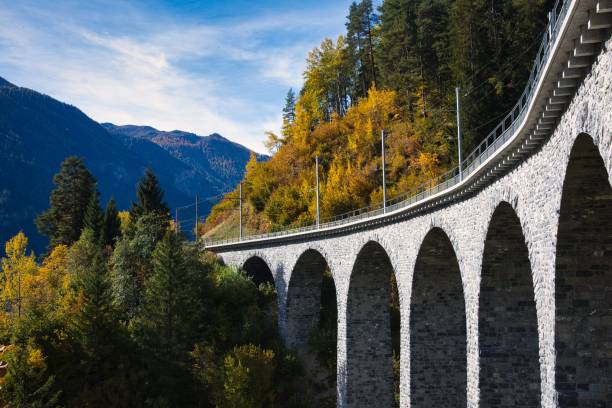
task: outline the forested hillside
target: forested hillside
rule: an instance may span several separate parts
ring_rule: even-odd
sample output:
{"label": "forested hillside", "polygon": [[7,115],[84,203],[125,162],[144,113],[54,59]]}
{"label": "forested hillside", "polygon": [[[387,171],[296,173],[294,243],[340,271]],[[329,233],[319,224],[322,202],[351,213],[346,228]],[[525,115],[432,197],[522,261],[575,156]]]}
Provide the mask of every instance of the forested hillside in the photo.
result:
{"label": "forested hillside", "polygon": [[94,176],[78,158],[68,157],[54,178],[55,188],[51,194],[49,207],[35,222],[51,243],[47,254],[40,259],[30,249],[27,236],[21,231],[7,241],[0,262],[0,300],[3,306],[0,312],[0,406],[13,408],[98,407],[233,407],[248,408],[271,407],[335,407],[335,398],[320,394],[323,386],[307,376],[295,353],[284,348],[277,329],[277,304],[275,287],[266,282],[258,286],[241,271],[224,265],[213,255],[186,243],[171,220],[162,188],[156,176],[150,170],[139,181],[131,210],[119,213],[112,202],[103,210]]}
{"label": "forested hillside", "polygon": [[[267,163],[248,162],[242,193],[246,199],[244,224],[247,234],[312,223],[316,217],[314,157],[320,158],[321,219],[381,202],[381,130],[386,132],[386,175],[388,198],[404,193],[456,165],[455,86],[461,87],[464,152],[468,151],[488,133],[516,102],[523,90],[547,22],[547,13],[552,6],[553,0],[386,0],[375,10],[371,0],[362,0],[351,5],[346,22],[346,33],[336,39],[326,39],[308,55],[303,87],[299,92],[289,91],[283,111],[282,134],[268,133],[268,146],[274,157]],[[203,228],[208,238],[224,238],[238,235],[237,188],[212,210]]]}

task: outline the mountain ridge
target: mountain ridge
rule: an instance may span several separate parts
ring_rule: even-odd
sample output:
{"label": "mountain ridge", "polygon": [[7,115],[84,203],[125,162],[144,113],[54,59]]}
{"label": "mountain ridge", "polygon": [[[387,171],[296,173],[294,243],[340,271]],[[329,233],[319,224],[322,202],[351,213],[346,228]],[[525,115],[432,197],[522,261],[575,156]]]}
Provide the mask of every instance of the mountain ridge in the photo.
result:
{"label": "mountain ridge", "polygon": [[[21,229],[29,236],[33,248],[39,253],[46,245],[46,239],[38,234],[33,222],[34,218],[48,207],[48,196],[53,187],[52,178],[66,157],[72,155],[82,158],[96,179],[103,205],[113,193],[120,209],[128,209],[135,197],[135,186],[147,167],[151,167],[158,177],[165,192],[165,199],[172,208],[193,202],[195,196],[212,197],[226,191],[242,178],[245,166],[251,154],[250,150],[219,135],[204,137],[180,131],[163,132],[149,126],[145,126],[157,141],[136,137],[129,132],[143,127],[134,126],[125,128],[109,124],[101,125],[76,107],[30,89],[16,86],[0,76],[0,172],[3,176],[0,180],[0,241],[4,242]],[[206,215],[214,201],[203,201],[199,214]]]}

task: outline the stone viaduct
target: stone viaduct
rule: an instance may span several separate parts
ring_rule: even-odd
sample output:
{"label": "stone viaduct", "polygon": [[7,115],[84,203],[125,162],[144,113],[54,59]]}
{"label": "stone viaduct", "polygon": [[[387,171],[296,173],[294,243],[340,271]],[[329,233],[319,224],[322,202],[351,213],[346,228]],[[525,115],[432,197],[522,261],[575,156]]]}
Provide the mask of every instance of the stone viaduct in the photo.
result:
{"label": "stone viaduct", "polygon": [[337,304],[337,406],[342,407],[392,407],[394,400],[389,302],[391,274],[396,278],[400,309],[400,403],[401,407],[612,407],[612,39],[612,0],[560,0],[555,9],[525,98],[501,133],[492,135],[499,143],[487,143],[464,170],[464,178],[370,216],[301,231],[206,244],[229,264],[239,266],[251,274],[271,273],[278,291],[279,329],[289,347],[305,347],[310,326],[318,319],[323,272],[329,267],[335,284]]}

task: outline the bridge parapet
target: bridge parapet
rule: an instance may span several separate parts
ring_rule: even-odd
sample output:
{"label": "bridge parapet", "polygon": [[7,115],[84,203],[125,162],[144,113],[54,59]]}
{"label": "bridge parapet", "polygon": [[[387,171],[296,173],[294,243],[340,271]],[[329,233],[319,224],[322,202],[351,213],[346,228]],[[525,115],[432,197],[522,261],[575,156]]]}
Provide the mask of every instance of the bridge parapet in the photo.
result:
{"label": "bridge parapet", "polygon": [[600,52],[606,39],[610,37],[612,17],[607,0],[558,0],[549,16],[549,22],[536,56],[533,68],[524,91],[514,107],[471,153],[467,155],[462,164],[464,178],[460,179],[458,167],[432,180],[426,182],[416,189],[388,200],[385,205],[374,205],[329,218],[319,225],[312,224],[297,228],[292,228],[265,234],[251,235],[246,237],[203,242],[204,247],[213,250],[255,244],[263,244],[267,241],[288,241],[294,239],[308,239],[358,228],[367,228],[415,215],[460,200],[477,192],[518,165],[535,152],[546,142],[554,130],[583,79],[587,75],[596,55]]}

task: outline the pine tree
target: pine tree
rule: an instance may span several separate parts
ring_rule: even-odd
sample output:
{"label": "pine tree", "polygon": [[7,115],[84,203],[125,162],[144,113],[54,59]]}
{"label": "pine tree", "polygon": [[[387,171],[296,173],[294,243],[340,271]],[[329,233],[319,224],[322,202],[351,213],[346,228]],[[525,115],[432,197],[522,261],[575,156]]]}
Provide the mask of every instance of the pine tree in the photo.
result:
{"label": "pine tree", "polygon": [[[80,309],[73,321],[72,330],[73,336],[81,350],[84,375],[84,380],[87,386],[94,386],[112,373],[114,348],[116,347],[119,326],[116,313],[112,303],[110,285],[107,275],[106,264],[100,247],[91,230],[85,229],[80,239],[73,247],[70,252],[70,266],[71,272],[75,279],[80,296]],[[82,264],[83,259],[89,260],[86,264]]]}
{"label": "pine tree", "polygon": [[121,223],[116,205],[114,198],[111,197],[106,207],[103,219],[102,229],[100,237],[100,241],[103,246],[107,247],[111,247],[114,245],[115,241],[121,234]]}
{"label": "pine tree", "polygon": [[133,204],[130,213],[131,220],[134,222],[141,216],[146,213],[154,212],[169,217],[169,208],[163,200],[164,194],[157,178],[151,169],[148,168],[138,184],[136,194],[137,194],[138,202]]}
{"label": "pine tree", "polygon": [[10,353],[8,360],[7,374],[4,380],[2,388],[0,392],[1,399],[11,407],[18,408],[50,408],[58,406],[60,391],[54,390],[55,376],[47,374],[47,368],[41,356],[39,357],[40,350],[33,350],[23,342],[14,346]]}
{"label": "pine tree", "polygon": [[386,87],[396,90],[400,99],[406,107],[410,107],[412,95],[417,87],[420,79],[419,58],[417,51],[416,2],[412,0],[385,0],[380,8],[381,15],[380,36],[380,43],[378,49],[377,60],[381,75],[381,81]]}
{"label": "pine tree", "polygon": [[95,188],[95,180],[82,161],[76,157],[72,156],[64,160],[58,173],[54,177],[55,188],[52,192],[50,198],[50,208],[36,218],[36,224],[40,232],[50,238],[49,246],[53,247],[59,244],[69,245],[78,240],[83,228],[84,216],[92,194]]}
{"label": "pine tree", "polygon": [[295,120],[296,98],[293,89],[289,89],[285,99],[285,104],[282,115],[283,121],[282,134],[284,138],[290,137],[291,131],[291,126]]}
{"label": "pine tree", "polygon": [[96,191],[94,191],[91,196],[85,214],[83,225],[84,228],[89,228],[93,232],[95,240],[99,240],[102,230],[104,219],[104,215],[100,206],[99,193]]}
{"label": "pine tree", "polygon": [[[349,57],[345,37],[339,36],[335,42],[328,38],[324,39],[319,46],[309,53],[307,60],[307,67],[304,74],[305,82],[300,98],[300,103],[296,105],[296,120],[294,124],[294,135],[302,132],[305,127],[310,127],[324,121],[330,121],[334,115],[341,117],[345,114],[349,103],[351,86],[350,82],[352,61]],[[310,117],[306,122],[303,114],[302,120],[298,121],[298,111],[307,112]]]}
{"label": "pine tree", "polygon": [[117,242],[114,250],[110,258],[111,270],[110,276],[112,285],[113,301],[125,318],[131,319],[140,313],[144,295],[144,286],[153,269],[152,262],[152,255],[159,241],[162,240],[168,229],[167,219],[163,216],[156,213],[148,213],[141,216]]}
{"label": "pine tree", "polygon": [[374,12],[373,6],[371,0],[361,0],[359,3],[353,2],[350,7],[346,25],[347,31],[347,36],[348,52],[352,60],[353,68],[353,91],[351,97],[353,104],[358,98],[366,96],[370,87],[377,84],[377,69],[374,57],[375,44],[374,33],[374,28],[378,21],[378,17]]}
{"label": "pine tree", "polygon": [[180,236],[169,230],[163,239],[158,244],[153,254],[153,273],[145,283],[145,305],[141,322],[146,345],[167,358],[179,358],[190,346],[189,337],[193,335],[191,325],[191,317],[198,314],[197,309],[198,300],[194,293],[195,288],[193,272],[189,266],[189,254],[183,249]]}

